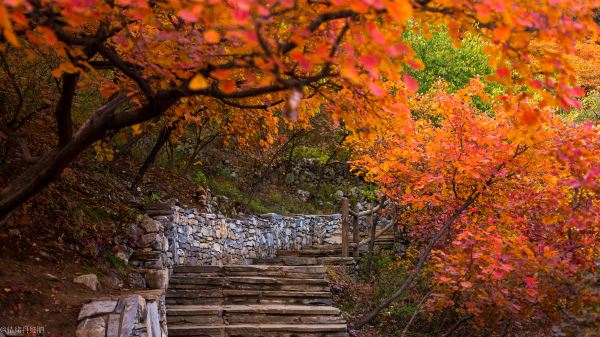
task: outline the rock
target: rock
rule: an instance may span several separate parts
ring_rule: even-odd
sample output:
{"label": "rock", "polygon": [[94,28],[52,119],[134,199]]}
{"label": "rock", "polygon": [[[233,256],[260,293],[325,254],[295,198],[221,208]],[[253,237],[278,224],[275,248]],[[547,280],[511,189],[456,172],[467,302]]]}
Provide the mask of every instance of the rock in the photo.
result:
{"label": "rock", "polygon": [[159,231],[161,226],[160,222],[155,220],[146,215],[145,214],[141,225],[145,232],[148,233],[155,233]]}
{"label": "rock", "polygon": [[122,280],[119,277],[116,272],[112,271],[108,276],[107,279],[110,284],[111,287],[115,289],[119,289],[123,288],[124,284]]}
{"label": "rock", "polygon": [[119,337],[119,333],[120,321],[121,316],[118,314],[110,314],[108,318],[108,325],[106,331],[106,337]]}
{"label": "rock", "polygon": [[156,301],[147,301],[147,312],[146,323],[148,330],[148,337],[161,337],[160,320],[159,314],[158,305]]}
{"label": "rock", "polygon": [[141,273],[133,272],[134,273],[130,273],[127,281],[130,286],[136,288],[145,288],[146,286],[146,282],[142,274]]}
{"label": "rock", "polygon": [[141,237],[137,243],[137,246],[141,248],[149,247],[157,242],[162,242],[159,235],[155,233],[149,233],[151,234],[146,234],[141,236]]}
{"label": "rock", "polygon": [[47,272],[44,276],[48,279],[52,281],[59,281],[59,278],[56,276],[52,274],[48,273]]}
{"label": "rock", "polygon": [[306,198],[310,197],[310,192],[300,189],[298,189],[296,193],[298,195],[302,197],[302,198]]}
{"label": "rock", "polygon": [[94,274],[85,274],[87,275],[83,275],[73,278],[73,282],[78,284],[82,284],[95,291],[99,290],[100,284],[96,275]]}
{"label": "rock", "polygon": [[120,337],[130,337],[132,334],[135,325],[140,315],[140,310],[145,304],[145,300],[141,296],[137,295],[132,295],[124,299],[125,303],[121,322]]}
{"label": "rock", "polygon": [[344,192],[340,190],[337,190],[335,193],[335,195],[336,199],[340,199],[344,197]]}
{"label": "rock", "polygon": [[103,318],[99,317],[94,318],[86,319],[78,325],[76,332],[76,337],[105,337],[106,323]]}
{"label": "rock", "polygon": [[115,310],[118,301],[112,300],[100,300],[98,301],[93,301],[84,305],[81,309],[78,316],[78,321],[82,320],[82,319],[97,315],[111,313]]}
{"label": "rock", "polygon": [[168,281],[169,277],[168,274],[168,270],[164,269],[158,270],[148,270],[145,275],[145,280],[148,288],[155,289],[165,289],[168,285]]}

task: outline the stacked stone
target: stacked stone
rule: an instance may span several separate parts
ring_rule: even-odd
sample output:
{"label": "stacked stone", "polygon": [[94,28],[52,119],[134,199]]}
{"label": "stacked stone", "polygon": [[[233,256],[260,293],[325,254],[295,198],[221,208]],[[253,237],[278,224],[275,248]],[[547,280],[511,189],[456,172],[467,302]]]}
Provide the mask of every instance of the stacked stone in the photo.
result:
{"label": "stacked stone", "polygon": [[[138,286],[156,289],[163,289],[167,287],[169,274],[168,270],[172,265],[172,261],[167,254],[169,249],[169,243],[167,237],[167,232],[162,222],[145,215],[140,225],[133,225],[131,234],[133,245],[133,253],[130,257],[128,263],[136,267],[136,271],[132,273],[131,278],[138,281],[136,282]],[[166,216],[160,216],[156,219],[161,219],[166,222],[170,217]]]}
{"label": "stacked stone", "polygon": [[[282,216],[273,213],[236,219],[228,218],[221,214],[202,213],[195,209],[185,209],[174,206],[172,210],[172,215],[155,217],[161,223],[161,227],[166,229],[168,242],[162,245],[165,261],[158,261],[156,265],[170,266],[178,264],[211,265],[242,264],[250,263],[252,259],[274,257],[277,250],[298,250],[306,246],[340,241],[336,237],[340,234],[339,223],[341,218],[339,214],[321,216],[311,215]],[[155,265],[146,260],[143,267]]]}
{"label": "stacked stone", "polygon": [[78,326],[76,332],[76,337],[167,337],[167,325],[165,299],[164,295],[151,294],[143,296],[136,294],[135,295],[123,296],[117,299],[97,300],[91,302],[84,305],[79,313],[78,320]]}

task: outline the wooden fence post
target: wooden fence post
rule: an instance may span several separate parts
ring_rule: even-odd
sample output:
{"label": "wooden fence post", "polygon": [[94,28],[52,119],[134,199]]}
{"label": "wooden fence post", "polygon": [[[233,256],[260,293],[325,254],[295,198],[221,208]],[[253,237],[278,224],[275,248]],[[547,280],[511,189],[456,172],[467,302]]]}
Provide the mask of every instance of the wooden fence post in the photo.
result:
{"label": "wooden fence post", "polygon": [[378,217],[374,214],[373,209],[373,203],[369,203],[369,210],[372,212],[369,216],[369,220],[370,240],[368,246],[368,257],[366,269],[367,276],[371,272],[375,241],[377,221]]}
{"label": "wooden fence post", "polygon": [[342,229],[342,257],[348,257],[348,234],[349,230],[348,226],[349,208],[349,202],[348,198],[343,197],[341,200],[341,204],[342,222],[341,221]]}
{"label": "wooden fence post", "polygon": [[358,209],[355,216],[353,216],[353,243],[355,244],[354,251],[354,258],[357,262],[359,259],[359,247],[358,243],[360,242],[359,229],[359,220]]}

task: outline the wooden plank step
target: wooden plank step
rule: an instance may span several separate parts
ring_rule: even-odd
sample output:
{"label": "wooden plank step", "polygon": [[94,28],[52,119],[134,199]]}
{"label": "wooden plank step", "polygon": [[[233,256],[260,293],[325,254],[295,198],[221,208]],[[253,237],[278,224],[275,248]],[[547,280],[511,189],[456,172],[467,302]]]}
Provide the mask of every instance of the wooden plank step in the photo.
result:
{"label": "wooden plank step", "polygon": [[312,336],[316,333],[320,336],[333,336],[332,333],[346,333],[346,324],[233,324],[231,325],[180,325],[169,327],[169,336],[291,336]]}
{"label": "wooden plank step", "polygon": [[270,304],[293,305],[314,305],[331,306],[334,301],[330,298],[315,297],[311,298],[297,297],[236,297],[214,298],[190,298],[182,297],[178,298],[168,297],[165,299],[167,306],[178,305],[192,305],[200,303],[214,305],[248,304]]}
{"label": "wooden plank step", "polygon": [[180,315],[211,314],[238,313],[270,313],[294,315],[296,314],[305,315],[339,315],[341,311],[337,308],[328,306],[315,306],[293,305],[226,305],[222,306],[218,305],[176,305],[167,307],[167,315]]}
{"label": "wooden plank step", "polygon": [[229,297],[252,297],[256,296],[265,297],[299,297],[310,298],[314,297],[323,298],[330,298],[332,294],[328,291],[295,291],[257,290],[233,289],[223,289],[223,295]]}
{"label": "wooden plank step", "polygon": [[238,297],[242,299],[250,297],[270,298],[271,297],[279,298],[284,297],[319,298],[330,298],[332,294],[328,291],[307,291],[303,289],[294,291],[295,290],[271,290],[249,289],[236,289],[210,290],[186,289],[169,289],[167,292],[167,299],[172,298],[184,298],[200,300],[200,299],[215,298]]}
{"label": "wooden plank step", "polygon": [[276,284],[280,285],[289,284],[323,285],[327,285],[330,283],[324,278],[314,278],[310,279],[304,278],[284,278],[264,276],[250,276],[246,277],[238,276],[227,276],[217,279],[194,277],[184,277],[178,275],[171,277],[170,284],[187,284],[212,285],[225,286],[229,284],[245,283],[258,284]]}
{"label": "wooden plank step", "polygon": [[319,264],[326,265],[354,265],[355,261],[353,257],[331,256],[333,257],[322,257],[318,258],[318,260]]}
{"label": "wooden plank step", "polygon": [[268,305],[175,305],[169,306],[167,313],[168,322],[169,326],[179,324],[202,324],[267,323],[284,323],[289,324],[293,323],[328,324],[342,324],[346,322],[340,315],[339,309],[329,306],[303,305]]}

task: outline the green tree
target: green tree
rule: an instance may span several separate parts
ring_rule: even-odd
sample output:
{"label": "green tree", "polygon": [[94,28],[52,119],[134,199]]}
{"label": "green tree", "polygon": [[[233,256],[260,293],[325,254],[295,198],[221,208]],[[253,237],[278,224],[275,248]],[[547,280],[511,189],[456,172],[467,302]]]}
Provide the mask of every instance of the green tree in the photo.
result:
{"label": "green tree", "polygon": [[[482,77],[492,74],[493,70],[488,65],[488,57],[483,50],[485,43],[479,36],[467,33],[459,46],[455,46],[452,38],[449,34],[446,25],[430,26],[430,37],[421,26],[416,26],[405,32],[405,39],[415,51],[418,58],[422,60],[425,66],[423,70],[406,69],[419,83],[419,92],[424,93],[430,90],[437,80],[442,79],[447,82],[452,92],[464,87],[470,80],[478,75]],[[499,85],[486,83],[486,89],[491,90]]]}

